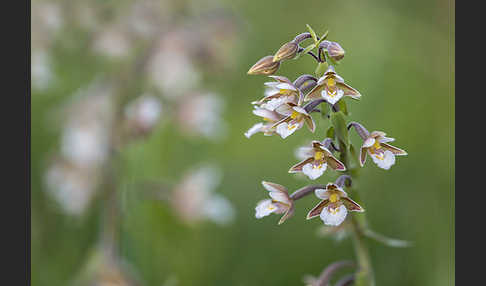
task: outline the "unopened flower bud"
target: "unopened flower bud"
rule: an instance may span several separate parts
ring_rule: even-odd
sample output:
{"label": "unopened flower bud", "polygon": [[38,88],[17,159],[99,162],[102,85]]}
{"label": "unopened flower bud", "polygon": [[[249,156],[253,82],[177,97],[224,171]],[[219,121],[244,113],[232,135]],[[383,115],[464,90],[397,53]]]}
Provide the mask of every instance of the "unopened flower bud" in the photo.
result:
{"label": "unopened flower bud", "polygon": [[275,62],[283,60],[287,60],[292,59],[296,56],[299,48],[298,44],[295,42],[291,41],[283,45],[276,53],[273,58],[274,63]]}
{"label": "unopened flower bud", "polygon": [[325,40],[325,41],[322,42],[320,46],[328,51],[329,56],[334,60],[337,61],[341,60],[344,56],[345,52],[343,48],[338,44],[340,43]]}
{"label": "unopened flower bud", "polygon": [[259,75],[257,74],[269,75],[274,74],[278,69],[280,65],[280,61],[273,62],[273,56],[266,56],[261,59],[250,68],[248,72],[249,75]]}

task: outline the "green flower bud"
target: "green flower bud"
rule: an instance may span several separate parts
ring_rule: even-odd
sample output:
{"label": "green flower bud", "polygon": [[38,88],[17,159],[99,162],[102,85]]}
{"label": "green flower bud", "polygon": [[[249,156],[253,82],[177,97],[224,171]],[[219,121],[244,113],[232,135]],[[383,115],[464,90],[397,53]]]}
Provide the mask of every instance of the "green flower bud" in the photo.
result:
{"label": "green flower bud", "polygon": [[273,62],[273,56],[266,56],[261,59],[251,67],[247,73],[250,75],[256,75],[260,74],[267,75],[271,75],[275,73],[278,69],[280,65],[280,61]]}
{"label": "green flower bud", "polygon": [[274,56],[273,60],[274,62],[278,61],[285,60],[293,59],[297,54],[297,52],[299,48],[298,44],[292,41],[285,44],[278,50]]}

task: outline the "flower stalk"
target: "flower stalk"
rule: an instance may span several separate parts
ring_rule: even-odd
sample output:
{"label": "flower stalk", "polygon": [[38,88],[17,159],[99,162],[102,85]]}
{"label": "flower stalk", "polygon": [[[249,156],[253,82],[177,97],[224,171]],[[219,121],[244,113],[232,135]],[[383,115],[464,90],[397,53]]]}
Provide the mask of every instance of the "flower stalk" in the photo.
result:
{"label": "flower stalk", "polygon": [[[319,38],[308,24],[308,32],[300,34],[280,48],[270,61],[271,56],[266,57],[255,64],[250,70],[259,70],[255,74],[265,74],[267,68],[272,74],[277,71],[281,62],[298,58],[300,54],[310,54],[317,62],[316,77],[306,74],[300,76],[293,82],[283,76],[270,76],[279,82],[265,83],[274,88],[262,99],[255,102],[255,114],[263,117],[274,125],[265,125],[261,123],[252,127],[245,135],[262,132],[266,135],[278,134],[283,139],[295,133],[306,124],[312,134],[317,130],[315,122],[311,115],[314,111],[320,111],[324,119],[329,119],[330,126],[322,140],[313,140],[310,145],[300,147],[297,153],[301,161],[291,167],[288,173],[304,173],[311,181],[320,178],[327,169],[331,172],[339,172],[339,176],[334,183],[307,185],[289,195],[286,187],[274,183],[262,182],[271,198],[259,202],[256,208],[256,217],[261,218],[272,213],[285,214],[278,223],[281,224],[293,215],[298,200],[312,193],[321,200],[307,215],[308,220],[318,217],[328,226],[334,228],[337,232],[342,230],[352,234],[356,258],[356,272],[339,280],[338,285],[375,286],[375,280],[369,252],[365,238],[372,238],[389,246],[400,247],[407,246],[406,242],[387,238],[368,229],[359,193],[352,186],[365,162],[368,154],[378,167],[387,170],[395,163],[395,156],[408,155],[405,151],[387,143],[395,140],[381,131],[369,132],[361,123],[354,121],[347,123],[348,110],[344,99],[349,98],[355,100],[361,100],[361,94],[347,83],[335,70],[335,66],[344,58],[345,52],[339,43],[327,40],[327,32]],[[334,270],[350,263],[336,262],[325,269],[317,279],[311,279],[311,286],[327,285]],[[363,142],[358,155],[350,139],[349,132],[352,126]],[[300,47],[299,43],[311,38],[314,42],[306,47]],[[312,51],[317,48],[317,55]]]}

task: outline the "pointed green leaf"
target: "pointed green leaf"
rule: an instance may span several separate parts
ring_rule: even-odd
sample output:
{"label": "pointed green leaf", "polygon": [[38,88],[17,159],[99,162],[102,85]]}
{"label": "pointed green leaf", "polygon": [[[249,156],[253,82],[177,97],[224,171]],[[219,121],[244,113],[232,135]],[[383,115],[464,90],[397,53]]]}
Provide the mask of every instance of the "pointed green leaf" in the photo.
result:
{"label": "pointed green leaf", "polygon": [[327,39],[328,33],[328,31],[326,31],[320,38],[318,42],[317,41],[317,45],[318,45],[323,41],[326,39]]}
{"label": "pointed green leaf", "polygon": [[328,67],[327,63],[323,62],[325,63],[319,63],[317,67],[316,68],[315,73],[317,77],[321,77],[324,74]]}
{"label": "pointed green leaf", "polygon": [[333,125],[336,133],[336,135],[341,142],[343,142],[347,147],[349,143],[348,138],[348,132],[346,125],[346,121],[344,115],[342,111],[337,111],[339,112],[333,112],[330,117],[332,125]]}
{"label": "pointed green leaf", "polygon": [[315,44],[312,44],[308,46],[303,50],[302,54],[305,54],[314,49],[316,46]]}
{"label": "pointed green leaf", "polygon": [[338,103],[339,108],[347,117],[348,113],[347,106],[345,101],[342,98]]}
{"label": "pointed green leaf", "polygon": [[326,137],[329,138],[333,139],[335,135],[334,128],[332,125],[331,127],[329,127],[326,133]]}
{"label": "pointed green leaf", "polygon": [[317,41],[317,36],[315,32],[308,23],[307,25],[306,23],[307,28],[311,35],[314,41],[314,43],[317,43],[318,39]]}

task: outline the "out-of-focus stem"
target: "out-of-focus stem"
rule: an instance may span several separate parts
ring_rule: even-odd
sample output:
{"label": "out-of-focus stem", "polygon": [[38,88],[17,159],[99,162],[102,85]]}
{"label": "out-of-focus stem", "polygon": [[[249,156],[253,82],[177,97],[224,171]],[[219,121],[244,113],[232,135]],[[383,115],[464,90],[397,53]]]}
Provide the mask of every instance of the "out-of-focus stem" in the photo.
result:
{"label": "out-of-focus stem", "polygon": [[[364,235],[361,230],[364,229],[364,217],[359,220],[354,214],[350,218],[351,226],[351,230],[353,238],[354,246],[358,264],[358,268],[355,276],[355,280],[354,285],[359,286],[374,286],[375,284],[373,271],[370,258],[368,249],[366,244],[364,240]],[[341,151],[340,160],[348,167],[350,166],[349,162],[349,158],[347,146],[339,140],[339,147]],[[359,194],[356,192],[353,193],[353,198],[359,202],[360,201]],[[346,174],[351,175],[351,171],[349,167],[345,172]],[[359,216],[364,216],[364,213],[360,213]]]}

